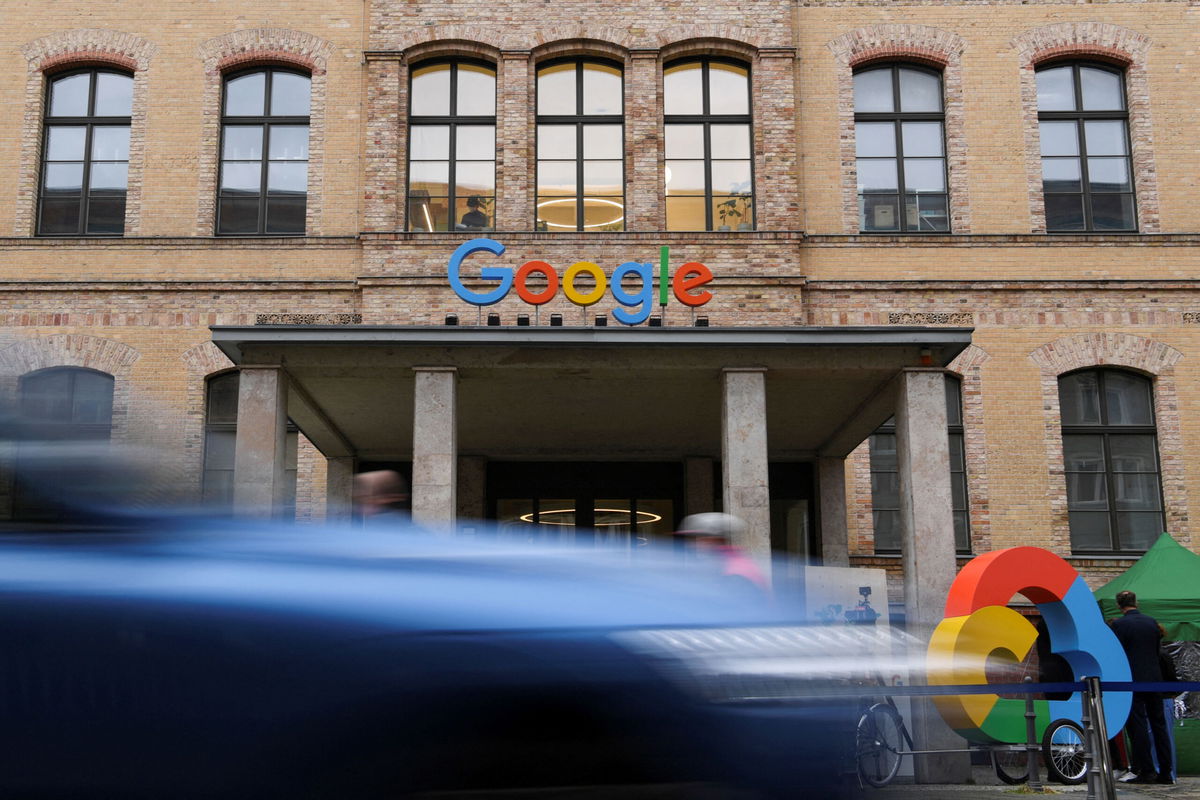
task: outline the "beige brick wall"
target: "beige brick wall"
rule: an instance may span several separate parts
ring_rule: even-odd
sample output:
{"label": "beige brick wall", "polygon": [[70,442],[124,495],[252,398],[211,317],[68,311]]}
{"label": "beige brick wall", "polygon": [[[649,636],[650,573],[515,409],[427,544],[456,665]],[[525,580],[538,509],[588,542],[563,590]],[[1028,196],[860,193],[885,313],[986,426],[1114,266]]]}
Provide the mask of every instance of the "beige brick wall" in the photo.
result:
{"label": "beige brick wall", "polygon": [[[558,7],[539,2],[300,2],[296,0],[149,4],[132,16],[122,4],[8,2],[0,40],[0,101],[10,114],[0,138],[0,390],[11,394],[18,374],[43,366],[91,363],[117,376],[117,437],[163,447],[172,484],[195,494],[202,462],[204,377],[229,366],[210,341],[209,325],[254,324],[261,315],[357,315],[368,324],[437,324],[450,312],[471,323],[476,310],[457,299],[444,281],[445,261],[462,237],[403,233],[408,68],[424,58],[470,54],[498,63],[497,218],[510,265],[538,257],[561,269],[582,259],[608,270],[627,259],[655,260],[658,245],[670,245],[673,263],[701,260],[715,271],[714,301],[700,311],[716,325],[973,325],[976,343],[954,366],[963,378],[973,539],[976,550],[1035,542],[1068,554],[1053,378],[1091,359],[1141,370],[1155,377],[1170,532],[1195,548],[1200,542],[1189,504],[1200,497],[1200,373],[1200,300],[1196,294],[1200,157],[1193,130],[1200,6],[1185,0],[1077,2],[1065,0],[812,0],[719,4],[680,0],[637,6],[617,0],[583,0]],[[1122,61],[1127,67],[1141,234],[1047,237],[1042,216],[1031,67],[1044,57],[1076,53]],[[301,64],[314,75],[308,235],[290,240],[211,237],[220,70],[258,62]],[[851,69],[879,58],[916,58],[944,69],[953,237],[857,236]],[[626,66],[627,234],[533,234],[533,74],[540,59],[601,52]],[[661,72],[664,62],[695,53],[743,57],[753,70],[757,232],[663,234]],[[127,237],[117,240],[32,239],[45,69],[87,63],[124,64],[135,72],[135,92]],[[899,565],[873,555],[866,453],[863,448],[849,460],[851,548],[858,563]],[[301,448],[300,518],[319,521],[323,507],[323,463],[310,448]],[[611,308],[603,304],[583,312],[559,299],[541,309],[577,324]],[[1130,562],[1078,560],[1094,584]],[[511,298],[493,308],[507,323],[530,309]],[[691,312],[673,304],[666,324],[691,324]],[[1081,335],[1093,344],[1068,347],[1069,362],[1048,356]]]}

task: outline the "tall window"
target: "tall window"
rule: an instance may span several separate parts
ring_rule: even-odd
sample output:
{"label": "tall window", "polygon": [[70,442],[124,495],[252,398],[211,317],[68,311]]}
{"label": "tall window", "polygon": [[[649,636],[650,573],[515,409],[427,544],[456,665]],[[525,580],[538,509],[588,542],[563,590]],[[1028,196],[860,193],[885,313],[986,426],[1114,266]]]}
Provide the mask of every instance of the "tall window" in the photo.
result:
{"label": "tall window", "polygon": [[1092,64],[1066,64],[1039,69],[1036,74],[1046,222],[1047,231],[1136,231],[1136,221],[1123,73],[1118,69]]}
{"label": "tall window", "polygon": [[[870,437],[869,446],[875,549],[880,553],[899,552],[901,544],[897,446],[894,419],[889,419]],[[970,532],[961,395],[961,380],[947,374],[945,383],[953,520],[956,552],[970,553]]]}
{"label": "tall window", "polygon": [[[203,477],[203,503],[218,514],[232,512],[239,384],[239,373],[227,372],[208,379],[206,390],[204,468]],[[298,466],[298,429],[289,419],[286,434],[284,519],[292,519],[295,515],[296,489]]]}
{"label": "tall window", "polygon": [[543,66],[537,71],[537,180],[536,225],[538,230],[557,231],[623,231],[625,216],[623,162],[623,75],[620,67],[606,63],[570,59]]}
{"label": "tall window", "polygon": [[495,223],[495,70],[489,65],[465,62],[422,65],[412,71],[410,94],[409,195],[408,227],[414,231],[493,230]]}
{"label": "tall window", "polygon": [[310,78],[306,75],[282,69],[269,68],[234,74],[225,79],[222,112],[221,155],[217,231],[221,235],[270,235],[303,234],[305,230],[309,143]]}
{"label": "tall window", "polygon": [[1058,379],[1070,531],[1073,550],[1079,552],[1146,551],[1165,528],[1151,381],[1141,375],[1112,369],[1094,369],[1067,374]]}
{"label": "tall window", "polygon": [[[18,384],[19,405],[34,452],[23,451],[24,445],[19,446],[17,477],[14,495],[13,515],[19,519],[54,519],[62,516],[64,507],[80,487],[73,486],[71,470],[75,466],[70,459],[46,462],[43,442],[107,442],[111,435],[114,380],[111,375],[84,368],[64,367],[47,369],[22,376]],[[96,487],[84,486],[83,491]]]}
{"label": "tall window", "polygon": [[888,65],[855,72],[854,84],[856,155],[860,227],[863,232],[949,232],[949,222],[942,80],[938,72],[911,65]]}
{"label": "tall window", "polygon": [[701,60],[670,66],[664,71],[665,173],[667,230],[750,230],[754,228],[749,75],[746,67],[717,60]]}
{"label": "tall window", "polygon": [[130,75],[103,69],[88,69],[54,77],[49,83],[44,130],[42,177],[37,233],[48,236],[121,235],[124,231],[133,80]]}

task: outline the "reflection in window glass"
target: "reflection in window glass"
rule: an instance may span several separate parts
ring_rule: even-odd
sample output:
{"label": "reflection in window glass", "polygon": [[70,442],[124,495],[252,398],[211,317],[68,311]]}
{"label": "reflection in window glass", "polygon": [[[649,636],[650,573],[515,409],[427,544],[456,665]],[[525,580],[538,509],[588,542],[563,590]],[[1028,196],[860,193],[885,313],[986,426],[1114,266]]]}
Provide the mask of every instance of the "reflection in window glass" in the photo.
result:
{"label": "reflection in window glass", "polygon": [[913,66],[888,65],[866,69],[855,74],[855,136],[860,230],[867,232],[946,232],[950,231],[941,74]]}
{"label": "reflection in window glass", "polygon": [[618,231],[624,229],[623,73],[618,66],[583,60],[571,60],[539,67],[537,74],[537,177],[536,228],[545,231]]}
{"label": "reflection in window glass", "polygon": [[132,91],[133,78],[126,74],[100,69],[92,69],[51,78],[48,88],[48,111],[45,122],[41,183],[38,194],[38,235],[78,236],[83,235],[113,236],[123,234],[127,191]]}
{"label": "reflection in window glass", "polygon": [[1047,231],[1132,231],[1137,228],[1128,133],[1128,113],[1125,105],[1122,72],[1113,68],[1084,64],[1050,66],[1037,72],[1039,131],[1043,169],[1043,193]]}
{"label": "reflection in window glass", "polygon": [[666,157],[664,166],[667,230],[752,230],[754,226],[753,179],[751,153],[751,124],[749,98],[749,72],[744,66],[713,59],[702,59],[669,66],[664,73]]}
{"label": "reflection in window glass", "polygon": [[1151,382],[1141,375],[1113,369],[1093,369],[1063,375],[1059,380],[1059,395],[1062,426],[1064,474],[1067,488],[1068,516],[1073,550],[1077,552],[1145,551],[1164,529],[1164,522]]}
{"label": "reflection in window glass", "polygon": [[217,231],[218,235],[296,235],[305,232],[309,146],[310,77],[284,69],[267,68],[228,77],[224,85],[225,91],[218,198]]}
{"label": "reflection in window glass", "polygon": [[487,231],[495,229],[495,71],[492,66],[470,62],[450,62],[420,66],[412,71],[410,92],[409,139],[409,180],[407,226],[411,231]]}

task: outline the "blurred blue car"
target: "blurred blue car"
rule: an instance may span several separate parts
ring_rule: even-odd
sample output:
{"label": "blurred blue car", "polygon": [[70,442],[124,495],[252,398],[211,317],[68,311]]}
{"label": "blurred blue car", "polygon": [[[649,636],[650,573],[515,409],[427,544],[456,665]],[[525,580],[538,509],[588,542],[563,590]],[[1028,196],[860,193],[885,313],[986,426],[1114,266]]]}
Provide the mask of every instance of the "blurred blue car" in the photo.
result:
{"label": "blurred blue car", "polygon": [[598,785],[603,796],[632,796],[637,787],[657,786],[655,797],[739,796],[838,797],[852,795],[855,704],[806,695],[812,687],[828,686],[867,629],[804,629],[785,602],[750,596],[696,565],[687,567],[667,548],[620,554],[563,547],[529,547],[487,539],[436,538],[413,530],[308,529],[175,519],[113,532],[0,533],[0,797],[402,797],[426,793]]}

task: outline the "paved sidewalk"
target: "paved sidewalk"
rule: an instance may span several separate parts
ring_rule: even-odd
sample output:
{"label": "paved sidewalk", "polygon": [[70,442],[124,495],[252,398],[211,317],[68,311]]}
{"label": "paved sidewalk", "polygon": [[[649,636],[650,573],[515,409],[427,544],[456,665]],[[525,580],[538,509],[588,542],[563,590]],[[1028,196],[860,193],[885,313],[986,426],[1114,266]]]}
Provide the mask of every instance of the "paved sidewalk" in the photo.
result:
{"label": "paved sidewalk", "polygon": [[[998,783],[990,767],[974,767],[972,775],[975,785],[915,785],[897,782],[882,789],[869,789],[866,794],[866,800],[1014,800],[1042,796],[1025,793],[1025,788]],[[1122,800],[1200,800],[1200,777],[1188,776],[1179,779],[1175,785],[1131,785],[1118,783],[1116,797]],[[1046,787],[1065,800],[1086,800],[1087,784],[1071,786],[1049,783]]]}

